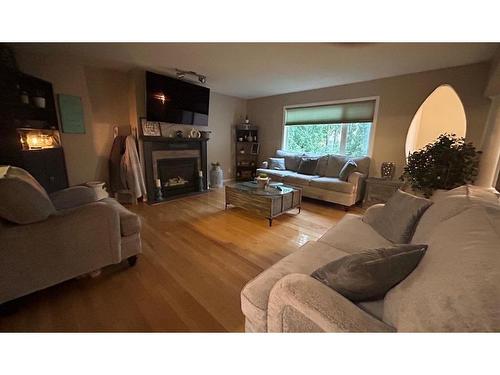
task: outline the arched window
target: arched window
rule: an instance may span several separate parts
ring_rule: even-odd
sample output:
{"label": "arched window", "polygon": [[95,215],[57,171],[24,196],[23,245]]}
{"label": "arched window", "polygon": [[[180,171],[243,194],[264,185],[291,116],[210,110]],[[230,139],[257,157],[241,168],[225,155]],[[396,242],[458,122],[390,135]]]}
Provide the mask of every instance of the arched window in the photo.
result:
{"label": "arched window", "polygon": [[438,87],[431,93],[421,105],[414,116],[409,128],[406,140],[406,156],[411,153],[422,148],[426,145],[435,141],[441,134],[446,133],[455,134],[460,137],[465,137],[466,131],[466,117],[463,105],[458,95],[451,86],[446,84]]}

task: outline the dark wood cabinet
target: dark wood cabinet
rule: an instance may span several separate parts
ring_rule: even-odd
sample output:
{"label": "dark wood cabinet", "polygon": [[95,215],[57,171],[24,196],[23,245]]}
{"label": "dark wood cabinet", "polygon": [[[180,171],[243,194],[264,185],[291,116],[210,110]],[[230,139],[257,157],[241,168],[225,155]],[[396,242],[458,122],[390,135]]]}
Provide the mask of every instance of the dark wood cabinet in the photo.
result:
{"label": "dark wood cabinet", "polygon": [[[17,166],[25,169],[36,178],[43,187],[49,192],[53,192],[68,187],[67,177],[63,147],[25,150],[21,142],[18,129],[59,132],[59,127],[53,90],[51,83],[23,73],[0,66],[0,164]],[[43,97],[44,105],[37,104],[36,97]]]}
{"label": "dark wood cabinet", "polygon": [[29,173],[33,175],[46,190],[49,193],[66,188],[68,185],[65,165],[64,160],[64,153],[62,148],[56,148],[52,149],[22,151],[23,166]]}

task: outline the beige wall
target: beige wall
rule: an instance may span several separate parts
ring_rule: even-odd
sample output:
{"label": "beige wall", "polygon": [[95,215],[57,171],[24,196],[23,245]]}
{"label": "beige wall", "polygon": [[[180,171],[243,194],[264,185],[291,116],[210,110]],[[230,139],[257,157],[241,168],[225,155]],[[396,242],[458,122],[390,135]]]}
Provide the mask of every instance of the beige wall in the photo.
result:
{"label": "beige wall", "polygon": [[[131,84],[140,73],[137,69],[128,73],[114,70],[85,66],[80,62],[67,57],[39,55],[19,51],[16,55],[20,69],[24,72],[52,82],[55,94],[68,94],[81,97],[84,111],[85,134],[71,134],[61,133],[70,186],[92,180],[108,181],[108,158],[113,140],[113,127],[118,126],[121,134],[130,134],[130,125],[136,126],[136,120],[145,108],[137,108],[134,104],[144,96],[141,92],[145,88]],[[208,144],[208,162],[217,161],[222,163],[226,178],[233,176],[233,154],[232,127],[244,119],[246,112],[246,100],[219,94],[212,92],[210,98],[209,126],[199,128],[212,131],[212,138]],[[188,126],[180,126],[181,130],[189,130]]]}
{"label": "beige wall", "polygon": [[405,140],[412,119],[420,106],[435,88],[443,84],[450,84],[456,91],[463,103],[467,120],[467,139],[480,147],[486,119],[491,101],[483,96],[489,73],[489,63],[481,63],[471,65],[437,70],[327,88],[299,92],[249,100],[247,105],[250,120],[261,128],[262,158],[270,157],[281,146],[283,125],[283,106],[375,96],[380,96],[377,124],[375,131],[371,174],[379,176],[380,164],[384,161],[393,161],[397,163],[397,174],[400,174],[405,162]]}

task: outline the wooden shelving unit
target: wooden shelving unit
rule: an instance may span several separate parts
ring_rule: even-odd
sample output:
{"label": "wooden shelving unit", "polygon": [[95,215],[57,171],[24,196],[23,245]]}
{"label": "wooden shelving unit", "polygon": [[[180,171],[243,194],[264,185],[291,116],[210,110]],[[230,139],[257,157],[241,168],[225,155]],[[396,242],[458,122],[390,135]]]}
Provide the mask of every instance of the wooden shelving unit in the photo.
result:
{"label": "wooden shelving unit", "polygon": [[256,126],[245,123],[246,124],[237,125],[235,133],[235,175],[237,181],[246,181],[255,179],[260,149],[258,129]]}

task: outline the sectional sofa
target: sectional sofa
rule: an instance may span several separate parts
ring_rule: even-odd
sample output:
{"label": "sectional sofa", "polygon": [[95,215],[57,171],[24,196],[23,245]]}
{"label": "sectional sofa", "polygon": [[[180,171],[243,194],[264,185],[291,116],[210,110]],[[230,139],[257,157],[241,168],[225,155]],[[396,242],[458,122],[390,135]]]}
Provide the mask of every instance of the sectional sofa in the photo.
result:
{"label": "sectional sofa", "polygon": [[[341,155],[310,155],[302,153],[296,153],[279,150],[276,153],[276,158],[283,158],[285,162],[285,169],[273,169],[269,168],[269,162],[264,162],[261,168],[257,168],[257,173],[265,173],[273,180],[302,188],[303,196],[317,199],[339,204],[348,207],[353,206],[363,198],[365,181],[369,173],[370,163],[370,157],[351,158],[357,165],[356,170],[350,173],[346,181],[339,178],[340,171],[349,158]],[[302,158],[318,158],[317,165],[312,175],[298,172]]]}
{"label": "sectional sofa", "polygon": [[[396,332],[447,332],[500,331],[500,196],[497,191],[481,189],[471,186],[465,186],[433,196],[434,203],[424,213],[418,223],[410,244],[428,244],[427,251],[415,270],[405,279],[390,290],[383,299],[372,301],[352,302],[324,284],[310,276],[313,271],[334,260],[364,250],[392,246],[391,242],[379,234],[358,215],[348,214],[317,241],[308,242],[301,249],[286,257],[260,274],[245,286],[241,294],[241,307],[246,319],[245,327],[247,332]],[[385,205],[377,204],[368,209],[364,215],[373,215]]]}

